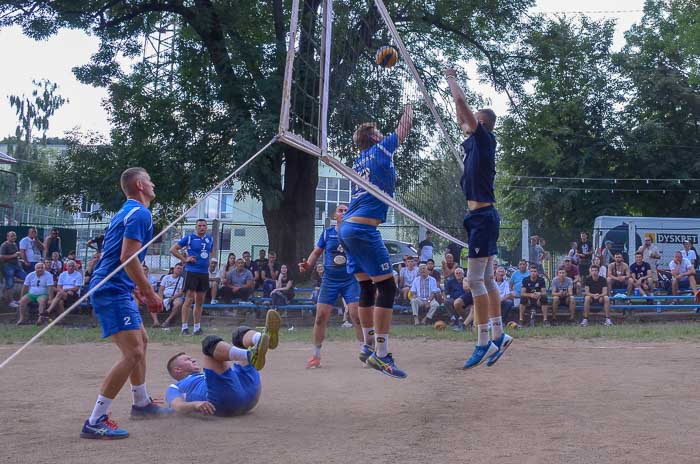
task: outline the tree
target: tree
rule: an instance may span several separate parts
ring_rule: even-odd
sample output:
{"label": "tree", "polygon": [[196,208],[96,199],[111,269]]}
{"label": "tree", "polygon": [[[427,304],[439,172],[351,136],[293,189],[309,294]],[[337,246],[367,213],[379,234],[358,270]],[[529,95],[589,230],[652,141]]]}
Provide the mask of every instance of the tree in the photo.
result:
{"label": "tree", "polygon": [[[63,27],[84,29],[97,36],[102,44],[89,63],[74,70],[84,83],[110,87],[109,107],[114,125],[110,162],[90,169],[93,184],[114,178],[114,171],[138,163],[153,173],[156,184],[164,186],[157,200],[170,210],[188,200],[192,194],[208,190],[224,173],[239,165],[275,134],[278,120],[288,30],[289,2],[273,0],[251,2],[196,0],[192,2],[169,0],[128,2],[100,0],[50,2],[17,0],[0,5],[0,24],[21,24],[26,34],[41,40]],[[390,4],[392,14],[410,46],[441,49],[450,62],[475,58],[488,63],[484,73],[498,85],[508,86],[498,72],[506,42],[516,36],[521,15],[533,2],[526,0],[488,4],[476,1],[426,1]],[[312,246],[317,160],[294,149],[277,146],[247,170],[242,193],[260,198],[271,247],[278,250],[281,262],[294,262]],[[381,20],[371,1],[336,0],[335,38],[331,81],[337,104],[345,92],[362,87],[358,71],[359,58],[377,48]],[[173,16],[178,24],[177,71],[171,93],[146,93],[145,73],[138,68],[125,76],[114,58],[120,53],[132,58],[140,54],[142,37],[167,14]],[[443,62],[431,53],[422,52],[420,64],[428,75],[439,76]],[[80,166],[95,156],[92,148],[71,150],[65,162]],[[321,0],[306,0],[301,17],[314,24]],[[300,54],[312,48],[313,33],[300,37]],[[114,210],[113,196],[94,199]],[[372,98],[367,92],[355,101],[358,107]],[[74,187],[65,193],[73,198],[85,193]],[[427,82],[435,90],[439,79],[434,77]],[[337,127],[340,134],[347,134],[348,127]]]}

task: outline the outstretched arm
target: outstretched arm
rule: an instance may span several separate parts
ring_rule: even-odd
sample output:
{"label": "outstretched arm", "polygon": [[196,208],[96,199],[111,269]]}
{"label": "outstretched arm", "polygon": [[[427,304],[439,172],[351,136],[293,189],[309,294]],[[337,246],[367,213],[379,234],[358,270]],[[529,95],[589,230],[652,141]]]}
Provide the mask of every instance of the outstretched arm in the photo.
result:
{"label": "outstretched arm", "polygon": [[323,253],[324,249],[317,246],[310,254],[307,259],[303,262],[299,263],[299,268],[300,272],[304,273],[308,271],[309,269],[313,269],[313,267],[317,260]]}
{"label": "outstretched arm", "polygon": [[411,104],[406,104],[403,114],[400,120],[395,132],[397,135],[399,143],[403,143],[407,137],[412,127],[413,115],[413,110]]}
{"label": "outstretched arm", "polygon": [[445,72],[450,90],[455,103],[458,123],[460,127],[465,134],[471,134],[477,129],[478,122],[473,112],[467,103],[465,94],[456,81],[456,71],[449,67]]}

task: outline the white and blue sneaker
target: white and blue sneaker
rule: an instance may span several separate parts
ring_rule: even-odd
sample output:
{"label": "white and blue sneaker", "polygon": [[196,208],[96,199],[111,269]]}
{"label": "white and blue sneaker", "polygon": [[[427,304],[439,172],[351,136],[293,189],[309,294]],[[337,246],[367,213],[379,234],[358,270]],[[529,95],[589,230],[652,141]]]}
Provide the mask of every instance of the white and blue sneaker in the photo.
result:
{"label": "white and blue sneaker", "polygon": [[491,341],[500,349],[496,353],[489,357],[487,361],[487,366],[489,367],[494,365],[500,358],[505,352],[513,341],[513,337],[510,336],[504,332],[498,339]]}
{"label": "white and blue sneaker", "polygon": [[86,420],[81,431],[80,438],[109,440],[116,439],[123,439],[129,437],[129,432],[118,427],[117,423],[111,420],[108,415],[105,414],[100,417],[94,425],[90,424],[88,419]]}
{"label": "white and blue sneaker", "polygon": [[469,359],[464,363],[463,369],[470,369],[475,367],[481,364],[488,358],[497,353],[499,349],[491,340],[485,345],[476,345],[473,353]]}

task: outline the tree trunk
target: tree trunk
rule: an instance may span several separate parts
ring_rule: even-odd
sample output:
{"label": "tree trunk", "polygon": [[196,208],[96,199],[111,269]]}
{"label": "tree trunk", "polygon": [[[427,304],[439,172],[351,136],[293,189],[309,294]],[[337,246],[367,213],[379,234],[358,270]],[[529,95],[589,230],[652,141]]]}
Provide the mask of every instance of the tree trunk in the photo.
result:
{"label": "tree trunk", "polygon": [[314,214],[315,192],[318,181],[318,159],[306,153],[289,147],[285,150],[284,175],[284,181],[281,201],[276,202],[263,200],[263,213],[269,240],[269,250],[275,251],[278,257],[277,262],[288,266],[290,273],[296,281],[298,275],[298,269],[296,264],[308,255],[312,249],[315,242],[315,219]]}

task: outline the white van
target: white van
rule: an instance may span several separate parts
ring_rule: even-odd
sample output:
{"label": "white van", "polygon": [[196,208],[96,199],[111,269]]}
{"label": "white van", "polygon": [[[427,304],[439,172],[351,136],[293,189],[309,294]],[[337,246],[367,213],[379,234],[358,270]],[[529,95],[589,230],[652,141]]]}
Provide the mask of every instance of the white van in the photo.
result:
{"label": "white van", "polygon": [[628,262],[634,262],[634,253],[643,243],[644,237],[650,237],[661,253],[661,258],[657,265],[662,268],[668,268],[668,264],[673,258],[675,251],[683,250],[683,242],[688,239],[694,244],[698,244],[700,237],[700,218],[629,217],[609,216],[598,216],[594,222],[592,241],[596,251],[601,250],[609,239],[613,244],[613,250],[622,252]]}

